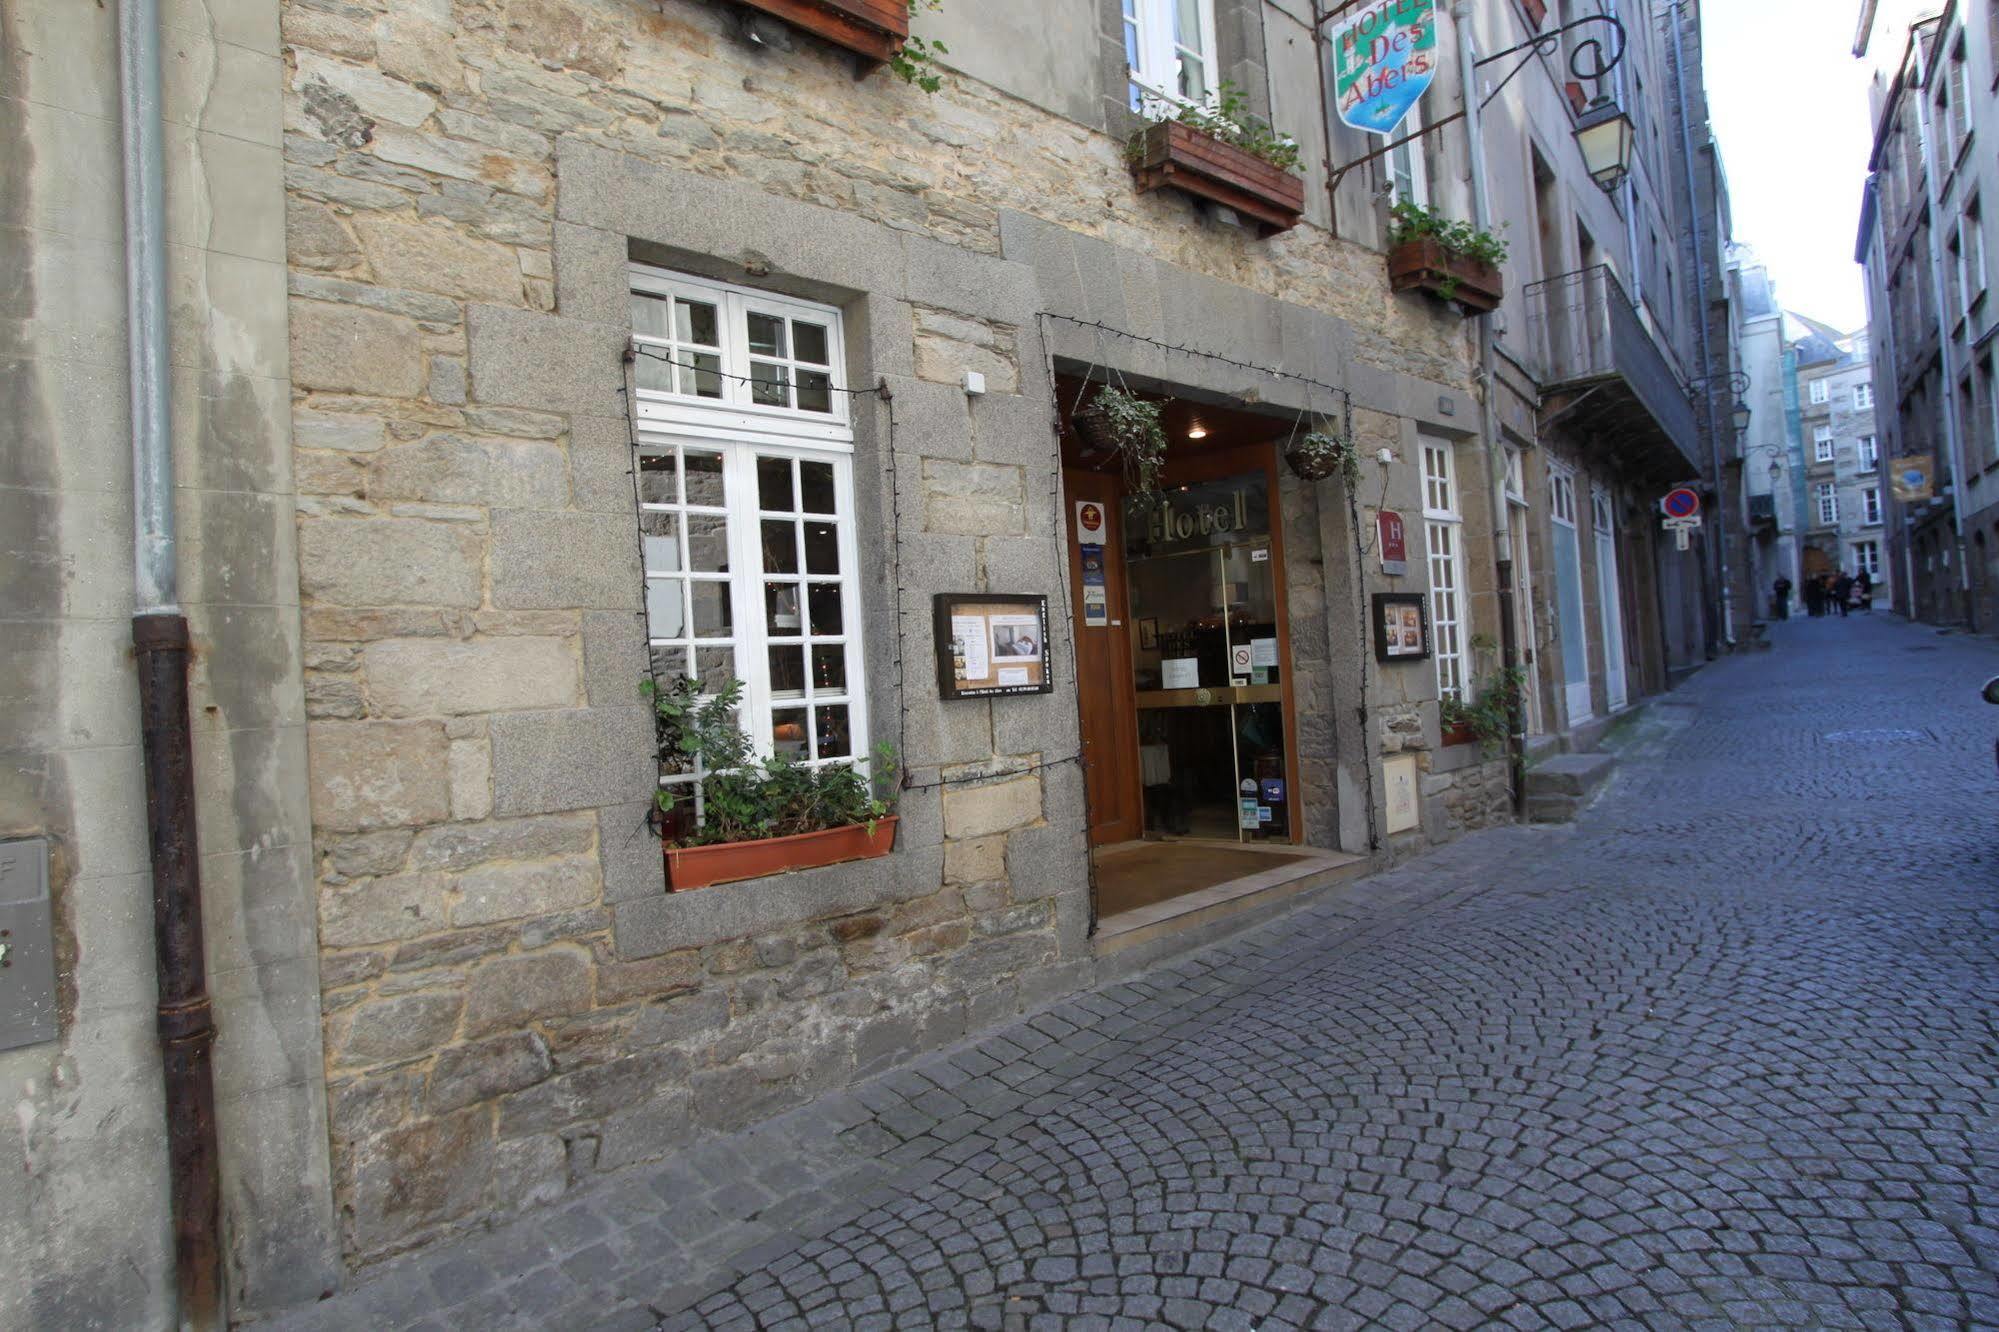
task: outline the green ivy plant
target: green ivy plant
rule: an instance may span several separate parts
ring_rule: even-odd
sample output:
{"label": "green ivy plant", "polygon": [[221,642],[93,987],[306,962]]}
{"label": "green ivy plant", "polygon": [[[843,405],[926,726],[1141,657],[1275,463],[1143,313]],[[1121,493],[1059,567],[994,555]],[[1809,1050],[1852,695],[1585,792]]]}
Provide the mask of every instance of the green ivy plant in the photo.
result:
{"label": "green ivy plant", "polygon": [[[1297,170],[1301,162],[1301,149],[1293,136],[1275,130],[1269,123],[1249,113],[1247,96],[1233,82],[1222,80],[1207,103],[1191,103],[1180,106],[1176,112],[1163,107],[1151,116],[1153,120],[1173,120],[1239,148],[1283,170]],[[1128,153],[1135,158],[1142,152],[1142,135],[1134,138],[1128,146]]]}
{"label": "green ivy plant", "polygon": [[1478,229],[1468,222],[1448,218],[1435,206],[1419,206],[1407,200],[1396,203],[1390,214],[1389,245],[1396,246],[1412,240],[1432,238],[1449,254],[1498,267],[1507,260],[1509,245],[1493,233]]}
{"label": "green ivy plant", "polygon": [[1094,417],[1099,429],[1122,456],[1136,491],[1142,496],[1157,493],[1159,474],[1164,464],[1168,443],[1161,419],[1162,404],[1142,398],[1120,387],[1104,386],[1099,389],[1081,411]]}
{"label": "green ivy plant", "polygon": [[[928,40],[912,32],[899,51],[889,61],[889,70],[905,82],[929,94],[935,94],[942,86],[942,76],[935,66],[934,56],[949,54],[949,48],[944,42]],[[909,0],[909,12],[913,18],[925,10],[942,11],[942,0]]]}
{"label": "green ivy plant", "polygon": [[[1478,739],[1483,755],[1488,759],[1497,757],[1504,752],[1510,737],[1513,712],[1524,699],[1526,673],[1523,667],[1508,668],[1501,666],[1474,682],[1471,703],[1457,698],[1445,698],[1440,705],[1441,721],[1446,728],[1465,727]],[[1497,652],[1497,645],[1488,635],[1475,635],[1469,642],[1476,657],[1489,658]]]}
{"label": "green ivy plant", "polygon": [[674,846],[687,847],[769,839],[860,824],[870,829],[891,811],[899,772],[893,747],[884,743],[876,748],[871,779],[844,763],[809,768],[781,755],[760,759],[739,720],[742,682],[733,679],[717,692],[704,694],[700,682],[684,676],[664,688],[647,679],[640,687],[653,706],[659,758],[668,768],[683,771],[692,766],[702,774],[703,799],[700,819],[676,820],[676,811],[684,806],[692,816],[693,792],[664,787],[657,795],[657,831],[682,823],[691,830],[670,839]]}
{"label": "green ivy plant", "polygon": [[1349,492],[1356,492],[1360,481],[1360,461],[1357,446],[1351,438],[1315,429],[1296,440],[1288,452],[1295,454],[1313,470],[1319,470],[1330,463]]}

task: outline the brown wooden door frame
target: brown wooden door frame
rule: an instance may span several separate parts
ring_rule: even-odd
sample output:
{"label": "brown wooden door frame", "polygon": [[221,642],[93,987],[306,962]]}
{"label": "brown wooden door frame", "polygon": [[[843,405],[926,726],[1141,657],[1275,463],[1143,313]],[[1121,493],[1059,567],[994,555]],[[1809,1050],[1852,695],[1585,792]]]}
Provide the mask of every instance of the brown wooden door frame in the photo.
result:
{"label": "brown wooden door frame", "polygon": [[[1137,737],[1137,712],[1132,646],[1137,627],[1130,614],[1128,577],[1124,559],[1122,504],[1126,492],[1121,472],[1066,469],[1063,474],[1074,631],[1077,640],[1079,734],[1082,738],[1086,788],[1091,791],[1090,836],[1092,846],[1142,837],[1145,828]],[[1163,488],[1261,472],[1268,487],[1272,571],[1282,695],[1288,840],[1292,845],[1304,841],[1289,613],[1287,569],[1278,460],[1275,445],[1267,442],[1203,450],[1186,458],[1169,460],[1160,477]],[[1100,630],[1084,628],[1080,552],[1073,530],[1075,502],[1087,499],[1102,503],[1106,511],[1106,576],[1111,625]],[[1101,697],[1118,715],[1104,720],[1094,732],[1084,706],[1084,679],[1092,660],[1085,647],[1093,633],[1105,640],[1098,658],[1110,676]],[[1122,764],[1121,781],[1102,778],[1091,788],[1092,764],[1103,762]],[[1108,811],[1095,807],[1100,799],[1121,802]]]}

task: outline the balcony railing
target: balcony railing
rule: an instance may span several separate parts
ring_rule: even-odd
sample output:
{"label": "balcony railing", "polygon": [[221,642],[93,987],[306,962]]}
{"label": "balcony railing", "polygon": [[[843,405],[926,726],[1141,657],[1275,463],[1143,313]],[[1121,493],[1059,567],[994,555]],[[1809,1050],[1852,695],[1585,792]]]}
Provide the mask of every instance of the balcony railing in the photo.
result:
{"label": "balcony railing", "polygon": [[1691,394],[1609,267],[1595,266],[1529,285],[1522,292],[1528,347],[1540,364],[1543,400],[1559,399],[1579,409],[1581,424],[1649,437],[1621,441],[1639,447],[1665,445],[1678,455],[1677,466],[1698,471],[1700,432]]}

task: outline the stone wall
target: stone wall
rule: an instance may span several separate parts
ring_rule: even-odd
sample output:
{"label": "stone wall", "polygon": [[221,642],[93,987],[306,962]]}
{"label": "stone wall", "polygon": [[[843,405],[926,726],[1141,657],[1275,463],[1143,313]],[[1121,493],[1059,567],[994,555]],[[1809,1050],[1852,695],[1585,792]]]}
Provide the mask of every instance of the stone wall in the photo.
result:
{"label": "stone wall", "polygon": [[[796,1102],[1072,987],[1087,973],[1087,905],[1073,679],[1048,698],[941,704],[929,679],[931,592],[1055,590],[1064,576],[1049,360],[1102,361],[1100,352],[1043,330],[1042,312],[1087,314],[1357,385],[1384,414],[1432,414],[1442,386],[1464,403],[1465,344],[1454,318],[1385,295],[1380,255],[1308,227],[1263,245],[1203,221],[1185,200],[1134,194],[1114,139],[961,77],[932,99],[879,75],[857,83],[849,63],[801,37],[790,52],[753,51],[728,37],[728,7],[685,0],[426,0],[413,4],[289,0],[284,103],[299,554],[334,1183],[349,1261],[366,1261]],[[898,852],[890,860],[669,896],[643,818],[654,782],[649,719],[634,690],[645,666],[623,366],[632,257],[837,304],[847,314],[849,380],[887,383],[892,401],[856,401],[856,473],[863,549],[889,573],[867,590],[870,713],[909,769]],[[1126,368],[1236,396],[1266,390],[1235,372],[1121,351]],[[1333,635],[1303,559],[1294,563],[1294,640],[1308,665]],[[970,400],[956,387],[966,369],[986,375],[988,395]],[[1060,622],[1050,649],[1065,662],[1069,625]]]}

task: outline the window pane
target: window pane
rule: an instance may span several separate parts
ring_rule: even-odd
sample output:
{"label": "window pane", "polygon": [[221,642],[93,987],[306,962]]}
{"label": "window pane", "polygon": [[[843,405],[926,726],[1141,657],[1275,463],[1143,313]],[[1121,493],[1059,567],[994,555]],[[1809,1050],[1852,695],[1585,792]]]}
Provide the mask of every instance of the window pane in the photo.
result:
{"label": "window pane", "polygon": [[748,338],[750,352],[758,355],[783,357],[787,355],[786,346],[785,323],[783,319],[759,313],[749,313],[748,318]]}
{"label": "window pane", "polygon": [[765,572],[773,574],[799,572],[795,524],[787,520],[765,520],[762,524],[762,537]]}
{"label": "window pane", "polygon": [[1208,93],[1207,78],[1203,62],[1183,52],[1179,57],[1178,88],[1181,96],[1191,101],[1205,101]]}
{"label": "window pane", "polygon": [[674,378],[675,371],[668,357],[673,354],[664,347],[648,347],[641,345],[635,350],[635,378],[637,387],[642,390],[672,393],[677,391]]}
{"label": "window pane", "polygon": [[803,511],[811,513],[830,514],[837,512],[834,485],[834,469],[831,463],[804,461],[800,463],[800,486]]}
{"label": "window pane", "polygon": [[663,685],[668,685],[689,675],[689,662],[688,649],[683,645],[655,645],[650,648],[650,668],[652,677]]}
{"label": "window pane", "polygon": [[840,571],[837,529],[833,524],[808,522],[804,525],[807,573],[837,575]]}
{"label": "window pane", "polygon": [[797,377],[797,405],[798,410],[830,413],[832,409],[832,396],[829,376],[821,372],[809,371],[799,371]]}
{"label": "window pane", "polygon": [[672,331],[669,316],[669,302],[664,298],[633,290],[630,294],[633,327],[634,332],[642,336],[671,339]]}
{"label": "window pane", "polygon": [[726,647],[702,647],[695,649],[696,677],[706,694],[716,694],[731,680],[737,677],[734,648]]}
{"label": "window pane", "polygon": [[818,645],[812,649],[814,691],[820,693],[835,693],[844,692],[846,688],[846,649],[840,645]]}
{"label": "window pane", "polygon": [[792,326],[794,341],[794,359],[816,365],[829,365],[827,330],[825,326],[794,319]]}
{"label": "window pane", "polygon": [[836,636],[843,633],[843,610],[840,584],[812,583],[808,591],[808,611],[811,633],[816,636]]}
{"label": "window pane", "polygon": [[709,398],[720,398],[722,394],[722,381],[719,373],[721,366],[720,358],[712,354],[689,352],[681,352],[673,358],[678,363],[679,393]]}
{"label": "window pane", "polygon": [[683,451],[685,470],[685,503],[696,506],[721,507],[726,504],[726,491],[722,455],[718,452],[688,449]]}
{"label": "window pane", "polygon": [[[680,546],[677,534],[670,531],[663,535],[644,535],[642,539],[645,573],[653,575],[676,573],[680,571]],[[661,520],[670,527],[676,521],[672,514],[647,515]]]}
{"label": "window pane", "polygon": [[794,512],[792,466],[791,460],[784,458],[760,458],[757,463],[760,507],[766,511],[781,512]]}
{"label": "window pane", "polygon": [[802,759],[807,757],[808,740],[806,726],[806,710],[802,708],[774,709],[772,716],[773,749],[776,753],[794,756]]}
{"label": "window pane", "polygon": [[693,582],[690,586],[692,596],[694,632],[697,638],[725,638],[732,636],[732,620],[728,584],[718,582]]}
{"label": "window pane", "polygon": [[760,405],[783,407],[790,405],[787,372],[786,367],[765,362],[752,361],[750,376],[753,401]]}
{"label": "window pane", "polygon": [[767,633],[779,637],[801,636],[803,632],[800,614],[798,585],[790,583],[768,583],[765,590]]}
{"label": "window pane", "polygon": [[804,650],[797,646],[775,646],[768,649],[771,691],[773,696],[802,696],[805,684]]}
{"label": "window pane", "polygon": [[639,499],[644,504],[673,504],[677,502],[675,469],[675,459],[672,454],[645,454],[639,458]]}
{"label": "window pane", "polygon": [[1199,0],[1177,0],[1175,11],[1175,38],[1179,44],[1199,52],[1203,46],[1203,36],[1201,31]]}
{"label": "window pane", "polygon": [[649,636],[656,639],[674,639],[682,637],[685,631],[685,616],[681,592],[682,582],[678,579],[648,579],[646,583],[646,600]]}
{"label": "window pane", "polygon": [[853,753],[847,707],[843,705],[820,706],[815,711],[817,738],[817,757],[824,758],[848,757]]}
{"label": "window pane", "polygon": [[679,341],[710,347],[719,346],[717,307],[711,303],[680,300],[677,304],[678,319],[677,333]]}
{"label": "window pane", "polygon": [[691,514],[687,516],[689,566],[692,571],[704,573],[724,573],[729,571],[729,553],[726,517],[718,515]]}

